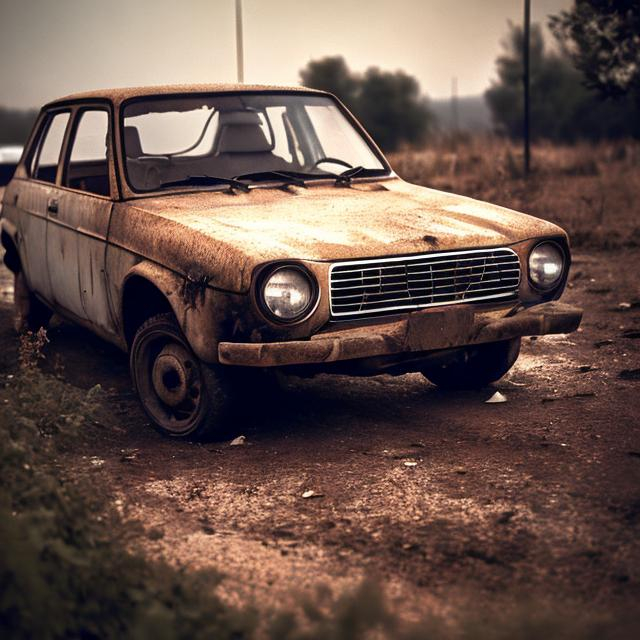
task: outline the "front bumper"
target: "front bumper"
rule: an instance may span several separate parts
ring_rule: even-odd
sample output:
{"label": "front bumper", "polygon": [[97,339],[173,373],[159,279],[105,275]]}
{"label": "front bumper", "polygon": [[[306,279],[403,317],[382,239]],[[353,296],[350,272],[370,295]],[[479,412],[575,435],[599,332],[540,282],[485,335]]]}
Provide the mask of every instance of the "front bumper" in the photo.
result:
{"label": "front bumper", "polygon": [[492,319],[470,307],[457,307],[446,309],[428,309],[411,313],[404,317],[387,323],[347,329],[339,329],[314,335],[309,340],[265,343],[247,343],[221,342],[218,347],[219,362],[228,365],[263,367],[314,364],[369,358],[404,353],[418,353],[510,339],[524,336],[568,333],[577,330],[582,317],[582,309],[559,302],[547,302],[508,317]]}

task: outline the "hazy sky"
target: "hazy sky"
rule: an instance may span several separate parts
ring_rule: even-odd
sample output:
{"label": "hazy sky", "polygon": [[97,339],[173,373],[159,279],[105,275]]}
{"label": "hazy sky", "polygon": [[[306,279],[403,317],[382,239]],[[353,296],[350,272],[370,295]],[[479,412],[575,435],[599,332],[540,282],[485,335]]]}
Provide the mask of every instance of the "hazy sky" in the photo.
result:
{"label": "hazy sky", "polygon": [[[0,105],[15,107],[39,106],[49,100],[79,90],[119,86],[191,82],[236,81],[234,14],[236,0],[0,0]],[[352,69],[360,71],[373,65],[390,70],[402,69],[418,77],[423,91],[432,97],[450,96],[452,76],[457,76],[460,95],[479,94],[489,85],[508,21],[521,22],[523,0],[244,0],[245,82],[256,83],[298,84],[298,71],[310,60],[337,54],[343,55]],[[532,20],[546,22],[546,16],[570,5],[571,0],[532,0]]]}

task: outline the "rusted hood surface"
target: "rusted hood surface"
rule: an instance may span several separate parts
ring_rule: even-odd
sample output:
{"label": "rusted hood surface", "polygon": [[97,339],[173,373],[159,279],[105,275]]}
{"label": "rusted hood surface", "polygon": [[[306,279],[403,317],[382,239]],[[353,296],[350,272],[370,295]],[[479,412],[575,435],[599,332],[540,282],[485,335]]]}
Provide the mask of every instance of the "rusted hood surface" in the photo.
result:
{"label": "rusted hood surface", "polygon": [[[563,234],[554,224],[507,209],[461,196],[415,186],[396,179],[377,183],[359,183],[350,188],[329,186],[282,189],[253,189],[250,193],[206,192],[140,199],[128,205],[133,218],[141,218],[147,240],[155,237],[156,250],[170,260],[173,245],[185,247],[186,237],[190,248],[188,259],[202,263],[195,269],[215,273],[218,286],[237,291],[248,289],[252,267],[264,261],[289,258],[316,261],[327,261],[408,254],[428,251],[506,245],[539,235]],[[172,259],[182,260],[178,249]],[[150,226],[158,231],[149,235]]]}

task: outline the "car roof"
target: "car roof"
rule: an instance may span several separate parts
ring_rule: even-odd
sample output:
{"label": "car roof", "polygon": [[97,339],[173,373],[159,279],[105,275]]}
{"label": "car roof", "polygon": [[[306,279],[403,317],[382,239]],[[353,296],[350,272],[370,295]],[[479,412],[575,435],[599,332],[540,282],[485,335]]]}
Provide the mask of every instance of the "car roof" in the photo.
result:
{"label": "car roof", "polygon": [[325,92],[300,86],[251,85],[245,84],[219,83],[215,84],[185,84],[116,88],[83,92],[68,95],[49,102],[44,106],[47,108],[52,106],[74,102],[98,100],[106,100],[116,105],[131,98],[162,95],[213,93],[259,92],[290,92],[294,93],[309,92],[321,94],[325,94]]}

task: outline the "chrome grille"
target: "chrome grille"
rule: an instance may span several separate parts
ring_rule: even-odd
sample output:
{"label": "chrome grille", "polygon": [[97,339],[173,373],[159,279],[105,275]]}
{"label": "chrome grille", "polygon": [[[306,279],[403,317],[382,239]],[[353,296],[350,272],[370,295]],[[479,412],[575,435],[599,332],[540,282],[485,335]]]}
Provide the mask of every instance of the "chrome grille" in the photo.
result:
{"label": "chrome grille", "polygon": [[331,317],[344,319],[435,306],[496,299],[506,300],[516,299],[520,280],[520,266],[517,254],[509,248],[432,253],[422,255],[352,261],[332,264],[330,268]]}

